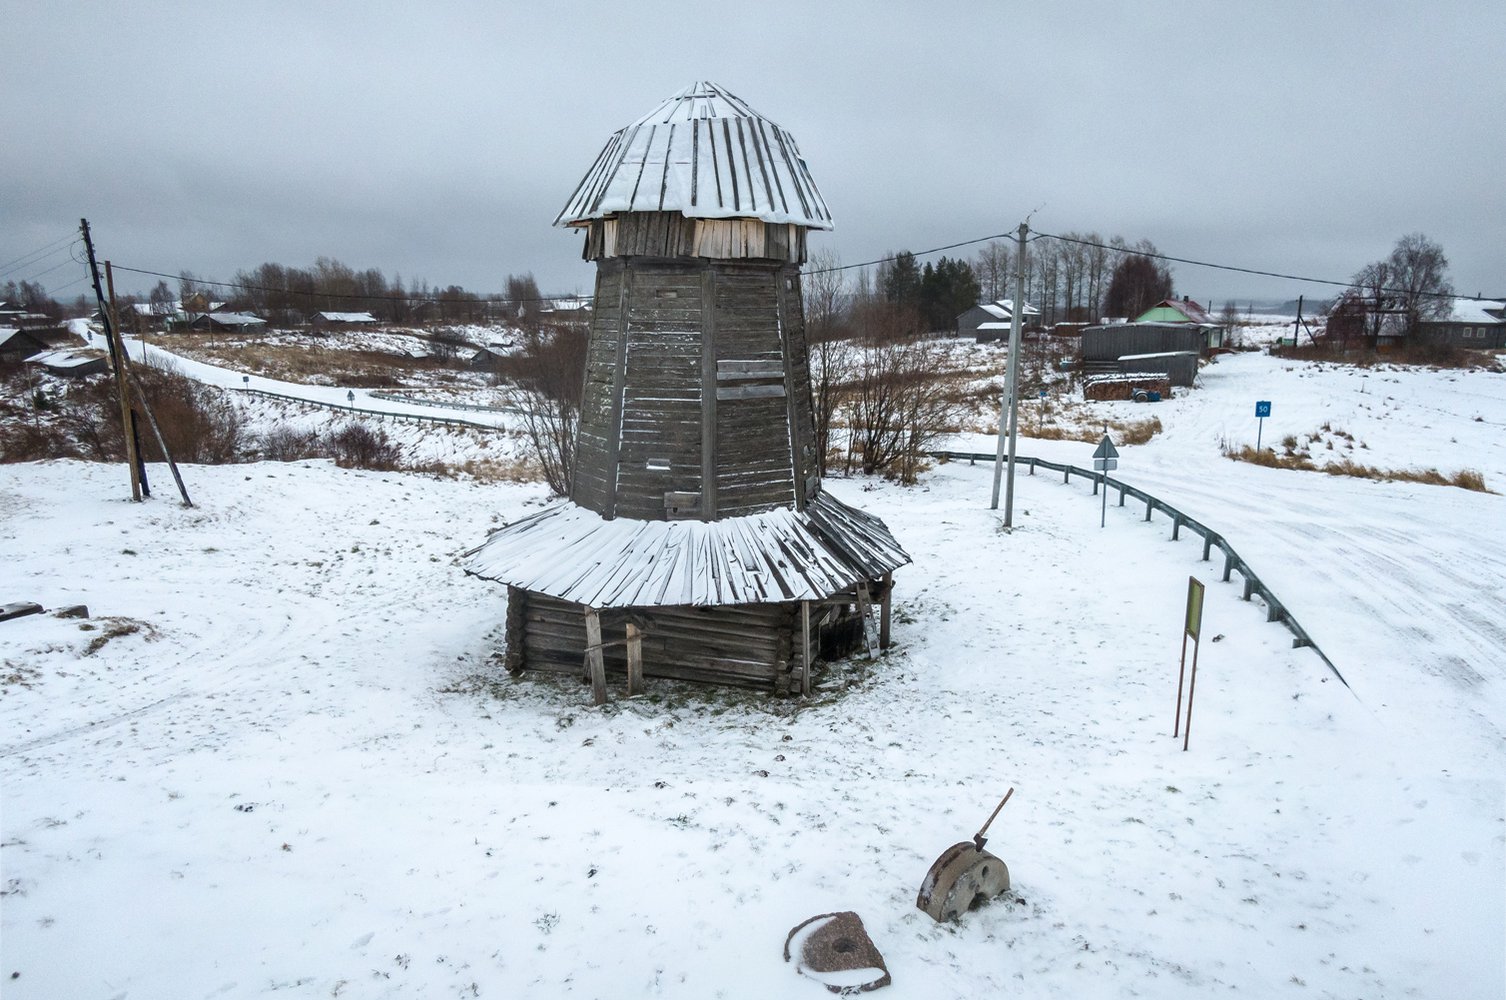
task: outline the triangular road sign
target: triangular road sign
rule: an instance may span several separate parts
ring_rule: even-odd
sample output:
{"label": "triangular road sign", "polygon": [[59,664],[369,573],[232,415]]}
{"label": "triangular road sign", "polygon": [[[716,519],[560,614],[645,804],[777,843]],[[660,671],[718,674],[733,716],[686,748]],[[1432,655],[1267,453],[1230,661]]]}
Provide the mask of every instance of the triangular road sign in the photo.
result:
{"label": "triangular road sign", "polygon": [[1093,455],[1093,459],[1108,459],[1117,458],[1119,453],[1107,434],[1104,434],[1096,450]]}

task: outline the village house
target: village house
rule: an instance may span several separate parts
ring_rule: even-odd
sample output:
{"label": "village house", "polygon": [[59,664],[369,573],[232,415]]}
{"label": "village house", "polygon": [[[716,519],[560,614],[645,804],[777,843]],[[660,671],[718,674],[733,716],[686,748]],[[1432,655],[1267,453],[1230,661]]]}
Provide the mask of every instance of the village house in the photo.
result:
{"label": "village house", "polygon": [[369,312],[345,312],[323,311],[314,314],[311,318],[311,326],[316,330],[346,329],[360,327],[374,327],[380,322]]}
{"label": "village house", "polygon": [[0,327],[0,362],[16,363],[49,349],[47,344],[27,331],[13,328]]}
{"label": "village house", "polygon": [[1421,321],[1418,325],[1418,339],[1426,343],[1472,349],[1506,349],[1506,302],[1502,301],[1457,297],[1452,300],[1450,312],[1445,318]]}
{"label": "village house", "polygon": [[[1013,299],[1002,298],[992,302],[979,304],[959,315],[956,320],[956,336],[961,337],[974,337],[977,344],[1009,339],[1013,318]],[[1021,316],[1022,330],[1036,327],[1040,321],[1040,310],[1026,302]]]}

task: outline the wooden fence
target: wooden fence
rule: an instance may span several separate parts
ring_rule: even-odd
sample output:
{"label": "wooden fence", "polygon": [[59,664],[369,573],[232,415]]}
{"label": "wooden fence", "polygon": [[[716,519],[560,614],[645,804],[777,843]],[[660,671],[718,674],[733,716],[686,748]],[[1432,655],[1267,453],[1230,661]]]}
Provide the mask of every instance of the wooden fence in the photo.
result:
{"label": "wooden fence", "polygon": [[[1267,621],[1282,623],[1294,635],[1293,648],[1311,648],[1328,668],[1348,688],[1348,684],[1331,660],[1317,645],[1288,609],[1257,576],[1249,565],[1219,533],[1143,490],[1098,472],[1036,458],[1016,456],[1016,464],[1028,467],[1030,475],[1035,475],[1038,467],[1063,473],[1063,483],[1070,483],[1073,477],[1091,481],[1095,497],[1101,485],[1108,491],[1118,490],[1118,506],[1124,507],[1131,496],[1144,505],[1144,520],[1148,522],[1157,511],[1172,520],[1172,540],[1178,540],[1184,528],[1201,537],[1203,544],[1202,561],[1211,561],[1212,550],[1217,549],[1223,556],[1222,582],[1229,582],[1232,574],[1238,573],[1243,581],[1243,599],[1247,601],[1258,595],[1267,607]],[[943,460],[993,463],[996,459],[994,454],[936,451],[930,456]]]}

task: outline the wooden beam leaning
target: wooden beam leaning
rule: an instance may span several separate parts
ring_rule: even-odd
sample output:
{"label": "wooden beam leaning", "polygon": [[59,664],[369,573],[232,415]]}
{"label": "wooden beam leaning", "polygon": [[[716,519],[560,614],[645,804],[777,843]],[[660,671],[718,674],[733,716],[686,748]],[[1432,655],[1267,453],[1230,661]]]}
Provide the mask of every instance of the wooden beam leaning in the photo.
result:
{"label": "wooden beam leaning", "polygon": [[595,608],[587,608],[584,615],[587,635],[586,667],[592,686],[593,704],[597,706],[605,704],[607,700],[607,693],[600,616]]}
{"label": "wooden beam leaning", "polygon": [[133,500],[140,501],[144,492],[141,471],[142,458],[139,452],[139,439],[135,432],[133,414],[130,408],[127,387],[127,357],[119,325],[111,262],[107,260],[105,266],[108,299],[106,331],[111,354],[115,362],[115,377],[121,412],[126,459],[130,472]]}
{"label": "wooden beam leaning", "polygon": [[801,693],[809,696],[811,688],[811,660],[810,601],[801,601],[801,662],[802,666],[801,681]]}
{"label": "wooden beam leaning", "polygon": [[642,634],[635,623],[629,621],[626,626],[627,680],[629,698],[643,692]]}

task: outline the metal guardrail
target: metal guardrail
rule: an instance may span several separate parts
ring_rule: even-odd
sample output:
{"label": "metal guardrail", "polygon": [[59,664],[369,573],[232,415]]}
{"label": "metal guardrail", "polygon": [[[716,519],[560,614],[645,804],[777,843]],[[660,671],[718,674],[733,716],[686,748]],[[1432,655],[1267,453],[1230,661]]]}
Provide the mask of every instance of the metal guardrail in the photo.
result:
{"label": "metal guardrail", "polygon": [[[1015,463],[1029,466],[1029,475],[1035,475],[1037,466],[1063,473],[1063,483],[1069,483],[1073,476],[1091,481],[1095,497],[1101,484],[1105,490],[1119,490],[1119,506],[1125,507],[1127,496],[1145,504],[1144,521],[1150,521],[1154,512],[1159,511],[1172,519],[1172,540],[1178,540],[1184,527],[1203,538],[1202,561],[1210,561],[1212,550],[1216,548],[1223,554],[1222,582],[1229,582],[1232,574],[1238,572],[1243,581],[1243,599],[1247,601],[1258,595],[1267,606],[1267,622],[1280,622],[1294,635],[1293,648],[1310,648],[1345,686],[1350,687],[1337,668],[1285,606],[1259,578],[1222,535],[1170,505],[1138,488],[1098,472],[1036,458],[1016,456]],[[995,454],[940,451],[932,451],[930,456],[943,460],[994,463]]]}
{"label": "metal guardrail", "polygon": [[489,406],[474,404],[456,403],[426,399],[394,393],[387,393],[372,391],[367,394],[373,398],[412,405],[464,410],[468,411],[518,414],[523,411],[515,407]]}
{"label": "metal guardrail", "polygon": [[238,387],[225,387],[230,391],[300,403],[306,405],[377,417],[383,420],[405,421],[467,427],[496,432],[504,429],[496,426],[454,417],[443,417],[424,414],[400,414],[343,404],[309,399],[264,390]]}

